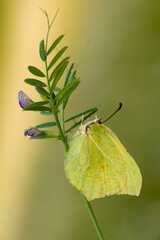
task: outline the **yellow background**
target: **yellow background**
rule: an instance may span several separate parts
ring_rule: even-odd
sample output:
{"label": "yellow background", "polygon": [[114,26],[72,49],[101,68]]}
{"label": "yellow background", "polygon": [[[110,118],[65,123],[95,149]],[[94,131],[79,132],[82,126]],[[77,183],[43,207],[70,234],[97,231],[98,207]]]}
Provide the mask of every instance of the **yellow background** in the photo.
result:
{"label": "yellow background", "polygon": [[62,144],[56,140],[30,141],[23,136],[24,129],[49,120],[36,113],[22,112],[18,104],[17,96],[19,89],[25,92],[34,100],[38,100],[38,95],[33,88],[22,81],[26,78],[31,76],[27,69],[28,64],[44,69],[38,53],[39,43],[46,35],[46,20],[39,7],[47,10],[51,19],[59,7],[60,11],[51,32],[50,42],[61,34],[66,34],[62,44],[69,45],[68,54],[72,56],[71,60],[79,62],[90,38],[90,43],[84,59],[78,69],[78,74],[81,78],[81,84],[71,98],[66,111],[67,117],[89,108],[97,106],[99,110],[98,115],[104,119],[110,115],[116,108],[119,102],[123,101],[123,108],[115,117],[108,121],[107,125],[116,133],[124,145],[134,158],[140,167],[143,178],[143,186],[140,197],[119,196],[107,197],[103,199],[96,200],[91,203],[104,233],[106,239],[149,240],[160,240],[160,190],[159,129],[160,115],[159,111],[160,77],[160,2],[155,0],[136,0],[132,1],[124,0],[102,0],[96,1],[74,0],[47,1],[41,0],[17,1],[1,0],[0,29],[0,107],[1,111],[0,118],[0,215],[0,240],[47,240],[98,239],[80,195],[76,190],[72,188],[65,178],[63,166],[64,162],[64,150]]}

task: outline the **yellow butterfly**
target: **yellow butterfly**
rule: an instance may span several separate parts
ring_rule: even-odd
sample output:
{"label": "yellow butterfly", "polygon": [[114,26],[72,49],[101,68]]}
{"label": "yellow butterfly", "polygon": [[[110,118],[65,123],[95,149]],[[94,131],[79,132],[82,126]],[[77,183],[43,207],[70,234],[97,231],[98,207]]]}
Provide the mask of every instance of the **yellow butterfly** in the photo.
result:
{"label": "yellow butterfly", "polygon": [[[118,194],[123,194],[134,195],[138,196],[140,192],[142,184],[142,177],[139,169],[136,163],[129,153],[125,149],[117,137],[109,128],[102,124],[101,119],[96,119],[81,126],[77,132],[74,136],[70,143],[69,149],[66,155],[65,166],[66,177],[71,184],[81,192],[82,192],[87,199],[89,201],[97,198],[101,198],[106,196]],[[120,107],[116,112],[122,107]],[[112,117],[115,113],[111,115]]]}

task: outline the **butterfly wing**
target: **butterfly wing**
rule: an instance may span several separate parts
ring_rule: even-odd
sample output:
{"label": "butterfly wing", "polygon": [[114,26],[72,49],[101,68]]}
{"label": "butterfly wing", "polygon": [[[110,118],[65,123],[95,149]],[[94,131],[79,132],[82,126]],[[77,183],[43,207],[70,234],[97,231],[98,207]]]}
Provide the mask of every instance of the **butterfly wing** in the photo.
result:
{"label": "butterfly wing", "polygon": [[142,184],[142,177],[139,168],[136,163],[134,159],[131,156],[126,150],[121,143],[115,134],[110,129],[103,125],[99,125],[99,126],[94,125],[91,129],[95,129],[98,127],[99,132],[105,132],[106,137],[103,138],[106,139],[110,139],[111,142],[109,144],[110,149],[116,148],[116,154],[117,158],[119,157],[125,166],[127,177],[126,183],[125,184],[122,190],[117,193],[118,194],[123,194],[134,195],[138,196],[140,192]]}
{"label": "butterfly wing", "polygon": [[70,144],[69,149],[66,156],[65,165],[65,170],[66,176],[69,182],[73,185],[80,191],[82,191],[86,177],[86,171],[90,164],[89,162],[87,144],[87,138],[81,133],[75,135]]}
{"label": "butterfly wing", "polygon": [[124,163],[123,163],[121,154],[117,148],[117,147],[107,135],[106,130],[104,125],[94,124],[88,128],[88,133],[82,132],[79,133],[74,136],[70,144],[69,150],[67,154],[65,164],[65,168],[66,176],[70,183],[76,187],[80,191],[84,194],[89,201],[96,198],[101,198],[107,195],[111,195],[115,194],[123,189],[126,183],[127,178],[126,169]]}

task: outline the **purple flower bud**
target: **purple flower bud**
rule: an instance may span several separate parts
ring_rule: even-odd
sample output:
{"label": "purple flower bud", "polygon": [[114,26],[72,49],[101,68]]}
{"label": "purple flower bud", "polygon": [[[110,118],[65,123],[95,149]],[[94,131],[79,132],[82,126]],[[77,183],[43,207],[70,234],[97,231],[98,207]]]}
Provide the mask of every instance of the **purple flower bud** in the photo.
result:
{"label": "purple flower bud", "polygon": [[23,91],[19,91],[18,96],[19,101],[19,105],[20,105],[23,110],[24,108],[32,103],[34,103]]}
{"label": "purple flower bud", "polygon": [[43,132],[38,129],[34,127],[31,127],[29,128],[24,131],[24,135],[27,136],[27,135],[33,137],[37,137],[43,134]]}

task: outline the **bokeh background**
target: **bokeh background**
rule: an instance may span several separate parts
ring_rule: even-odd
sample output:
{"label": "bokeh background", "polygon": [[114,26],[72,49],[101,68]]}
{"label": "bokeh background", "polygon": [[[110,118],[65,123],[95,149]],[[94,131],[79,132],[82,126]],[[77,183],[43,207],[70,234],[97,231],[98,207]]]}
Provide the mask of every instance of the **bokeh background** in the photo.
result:
{"label": "bokeh background", "polygon": [[46,9],[51,18],[59,7],[60,11],[50,35],[50,41],[54,40],[57,36],[64,33],[63,44],[69,45],[68,54],[72,56],[71,60],[79,62],[90,38],[88,49],[84,59],[78,68],[78,74],[81,78],[81,84],[71,98],[69,106],[66,111],[66,117],[95,106],[99,107],[99,116],[105,119],[117,108],[119,102],[123,101],[123,109],[113,118],[106,123],[118,136],[124,145],[134,158],[140,167],[143,178],[143,187],[139,197],[121,196],[114,196],[92,201],[91,203],[106,239],[149,240],[160,240],[160,158],[159,133],[160,113],[159,109],[160,81],[160,1],[154,0],[136,0],[132,1],[124,0],[101,0],[97,1],[89,0],[36,0],[21,1],[0,0],[0,7],[0,89],[0,137],[0,240],[47,240],[98,239],[86,209],[79,193],[67,181],[64,174],[64,150],[62,144],[56,140],[30,141],[23,136],[24,129],[47,120],[37,113],[22,112],[18,104],[17,93],[22,89],[34,100],[39,98],[34,89],[23,82],[25,78],[31,76],[27,70],[27,65],[35,65],[44,69],[38,53],[39,43],[46,33],[46,20],[39,7]]}

